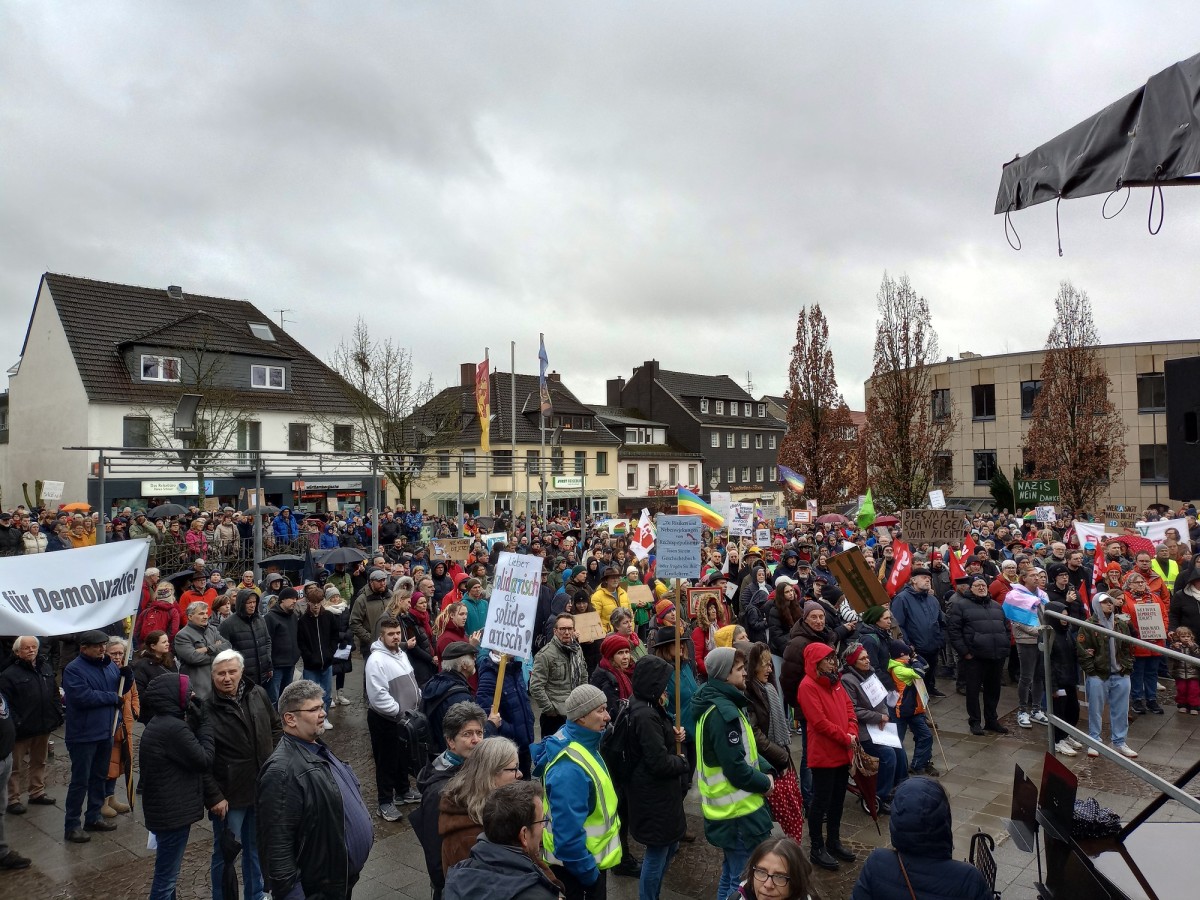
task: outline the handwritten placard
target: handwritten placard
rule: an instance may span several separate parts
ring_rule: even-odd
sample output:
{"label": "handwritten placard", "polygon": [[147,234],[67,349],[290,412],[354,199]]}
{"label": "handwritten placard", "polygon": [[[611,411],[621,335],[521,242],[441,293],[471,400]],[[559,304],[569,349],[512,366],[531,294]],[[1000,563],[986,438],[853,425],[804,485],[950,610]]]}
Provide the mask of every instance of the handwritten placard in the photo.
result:
{"label": "handwritten placard", "polygon": [[522,659],[528,659],[532,656],[533,631],[541,585],[542,558],[536,556],[502,552],[497,559],[496,574],[488,607],[481,646]]}
{"label": "handwritten placard", "polygon": [[430,561],[466,561],[469,554],[470,540],[466,538],[450,538],[446,539],[439,539],[429,542],[428,553]]}
{"label": "handwritten placard", "polygon": [[871,606],[886,605],[890,600],[883,586],[867,564],[860,550],[856,547],[829,557],[828,566],[838,580],[848,602],[855,611],[861,613]]}
{"label": "handwritten placard", "polygon": [[962,540],[964,523],[961,511],[941,509],[907,509],[899,512],[904,538],[911,545],[927,543],[938,544]]}
{"label": "handwritten placard", "polygon": [[582,644],[604,639],[606,633],[600,621],[599,612],[589,612],[574,615],[577,638]]}
{"label": "handwritten placard", "polygon": [[1143,641],[1166,640],[1167,634],[1160,606],[1154,602],[1135,603],[1133,607],[1138,629],[1138,635]]}
{"label": "handwritten placard", "polygon": [[656,567],[657,577],[664,579],[697,579],[700,575],[700,558],[702,525],[700,516],[688,515],[659,515],[656,520],[657,562]]}

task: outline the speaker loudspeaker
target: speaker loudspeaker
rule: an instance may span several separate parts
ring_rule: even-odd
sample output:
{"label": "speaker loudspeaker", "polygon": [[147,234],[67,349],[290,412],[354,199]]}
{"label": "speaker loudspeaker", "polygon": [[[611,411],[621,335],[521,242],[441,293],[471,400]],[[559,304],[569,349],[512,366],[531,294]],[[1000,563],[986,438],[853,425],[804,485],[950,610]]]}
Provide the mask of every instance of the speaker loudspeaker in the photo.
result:
{"label": "speaker loudspeaker", "polygon": [[1164,364],[1166,403],[1166,415],[1169,497],[1178,500],[1200,500],[1200,356],[1166,360]]}

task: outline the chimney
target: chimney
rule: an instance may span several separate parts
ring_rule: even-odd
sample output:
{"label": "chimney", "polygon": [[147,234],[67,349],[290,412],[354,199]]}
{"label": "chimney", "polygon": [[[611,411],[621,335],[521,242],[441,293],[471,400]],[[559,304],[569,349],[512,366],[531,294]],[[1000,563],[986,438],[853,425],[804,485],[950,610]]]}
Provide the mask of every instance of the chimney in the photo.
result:
{"label": "chimney", "polygon": [[167,290],[168,298],[174,301],[181,302],[183,299],[183,292],[181,287],[177,285],[168,285]]}
{"label": "chimney", "polygon": [[647,370],[647,374],[653,379],[657,378],[659,370],[659,364],[657,360],[643,362],[643,368]]}
{"label": "chimney", "polygon": [[474,391],[475,382],[476,366],[474,363],[462,363],[460,366],[460,387]]}
{"label": "chimney", "polygon": [[606,405],[614,407],[622,407],[622,393],[626,384],[623,377],[606,380]]}

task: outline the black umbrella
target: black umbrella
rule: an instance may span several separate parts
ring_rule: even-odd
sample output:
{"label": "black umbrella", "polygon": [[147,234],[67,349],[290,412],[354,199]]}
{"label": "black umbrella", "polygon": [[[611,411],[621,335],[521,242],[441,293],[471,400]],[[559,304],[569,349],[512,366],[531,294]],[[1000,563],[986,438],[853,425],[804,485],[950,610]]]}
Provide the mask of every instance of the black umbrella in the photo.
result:
{"label": "black umbrella", "polygon": [[178,516],[186,515],[188,511],[185,507],[172,503],[165,503],[148,510],[147,517],[153,520]]}
{"label": "black umbrella", "polygon": [[264,505],[256,505],[242,511],[243,514],[256,515],[275,515],[279,513],[279,508],[269,504]]}
{"label": "black umbrella", "polygon": [[234,834],[232,829],[226,824],[222,831],[220,842],[220,849],[223,861],[222,881],[222,892],[224,897],[237,898],[239,894],[239,887],[236,864],[238,856],[242,850],[242,846]]}
{"label": "black umbrella", "polygon": [[366,559],[368,555],[359,549],[347,547],[340,547],[325,551],[318,551],[314,553],[314,557],[319,564],[326,566],[330,566],[338,564],[353,564]]}
{"label": "black umbrella", "polygon": [[195,569],[188,569],[174,573],[159,580],[165,581],[173,585],[178,591],[180,584],[188,582],[197,574]]}
{"label": "black umbrella", "polygon": [[303,556],[291,554],[281,554],[265,558],[260,562],[264,565],[273,565],[283,568],[298,569],[303,567],[305,560]]}

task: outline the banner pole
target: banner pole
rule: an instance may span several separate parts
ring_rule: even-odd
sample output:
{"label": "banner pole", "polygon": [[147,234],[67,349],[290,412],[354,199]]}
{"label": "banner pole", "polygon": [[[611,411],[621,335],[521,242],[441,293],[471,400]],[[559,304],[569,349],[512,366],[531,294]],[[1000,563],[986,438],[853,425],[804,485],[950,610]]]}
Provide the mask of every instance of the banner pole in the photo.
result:
{"label": "banner pole", "polygon": [[508,654],[501,654],[497,674],[497,681],[493,695],[492,707],[490,711],[499,715],[499,707],[508,658]]}
{"label": "banner pole", "polygon": [[[682,621],[680,610],[680,579],[674,579],[676,621],[674,630],[675,650],[675,728],[681,727],[681,656],[682,652],[680,634],[680,625]],[[682,754],[682,744],[677,738],[676,743],[676,754]]]}

